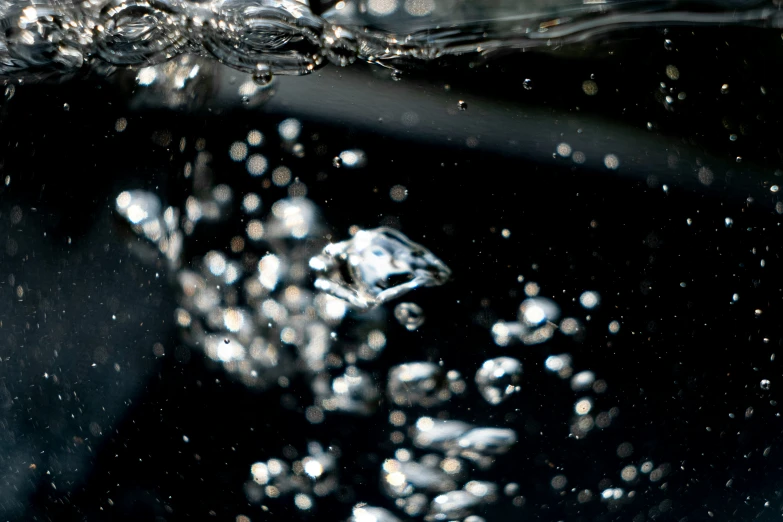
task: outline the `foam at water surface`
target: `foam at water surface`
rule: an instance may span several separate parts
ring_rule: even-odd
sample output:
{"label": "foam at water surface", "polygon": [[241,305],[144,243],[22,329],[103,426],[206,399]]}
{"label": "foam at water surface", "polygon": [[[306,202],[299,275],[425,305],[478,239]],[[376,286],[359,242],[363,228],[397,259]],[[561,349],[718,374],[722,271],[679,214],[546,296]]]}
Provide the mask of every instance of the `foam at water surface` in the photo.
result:
{"label": "foam at water surface", "polygon": [[125,66],[152,66],[186,53],[207,54],[236,69],[253,74],[258,84],[267,85],[275,74],[301,75],[310,73],[329,62],[343,67],[357,61],[391,65],[402,60],[432,59],[448,55],[543,47],[587,39],[623,27],[668,23],[781,25],[782,16],[771,2],[742,2],[675,5],[649,2],[643,6],[629,2],[598,2],[545,4],[508,2],[491,8],[480,3],[460,2],[453,4],[424,0],[400,2],[393,0],[341,1],[321,17],[313,13],[308,5],[292,0],[216,0],[211,2],[120,0],[97,0],[92,2],[35,4],[9,0],[0,4],[0,18],[7,29],[0,35],[0,76],[40,78],[49,75],[61,75],[89,69],[107,73]]}

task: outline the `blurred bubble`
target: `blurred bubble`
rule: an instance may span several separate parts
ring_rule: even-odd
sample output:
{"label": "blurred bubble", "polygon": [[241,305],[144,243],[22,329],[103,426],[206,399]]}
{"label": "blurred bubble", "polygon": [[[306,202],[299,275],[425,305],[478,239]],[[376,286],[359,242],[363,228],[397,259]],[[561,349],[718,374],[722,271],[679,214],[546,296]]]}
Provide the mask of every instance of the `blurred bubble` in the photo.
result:
{"label": "blurred bubble", "polygon": [[252,130],[248,132],[246,140],[250,146],[259,146],[263,144],[264,139],[263,135],[260,131],[256,130]]}
{"label": "blurred bubble", "polygon": [[609,323],[609,327],[608,328],[610,332],[610,333],[615,334],[619,332],[620,328],[620,324],[618,321],[614,320]]}
{"label": "blurred bubble", "polygon": [[574,410],[576,414],[581,415],[586,415],[592,410],[593,404],[592,400],[589,398],[582,398],[575,403]]}
{"label": "blurred bubble", "polygon": [[291,170],[286,167],[282,166],[273,170],[272,175],[272,180],[275,185],[279,187],[286,186],[291,182],[292,176]]}
{"label": "blurred bubble", "polygon": [[408,198],[408,192],[406,188],[402,185],[394,185],[390,190],[390,196],[393,201],[397,202],[401,202]]}
{"label": "blurred bubble", "polygon": [[248,149],[247,144],[243,142],[238,141],[233,143],[232,143],[229,149],[229,155],[232,160],[236,162],[243,161],[247,157]]}
{"label": "blurred bubble", "polygon": [[518,391],[522,372],[522,365],[518,360],[508,357],[499,357],[494,359],[490,359],[484,362],[477,372],[475,378],[475,382],[483,398],[490,404],[495,405],[499,404]]}
{"label": "blurred bubble", "polygon": [[589,310],[595,308],[600,302],[600,296],[597,292],[591,291],[587,291],[582,293],[579,299],[581,305],[585,308]]}
{"label": "blurred bubble", "polygon": [[556,150],[558,155],[564,158],[568,157],[572,154],[572,149],[570,145],[566,143],[562,143],[557,146]]}
{"label": "blurred bubble", "polygon": [[626,458],[632,455],[634,450],[632,443],[625,442],[618,445],[616,452],[618,457],[622,458]]}
{"label": "blurred bubble", "polygon": [[264,156],[260,154],[252,154],[248,159],[246,163],[246,168],[248,172],[251,176],[259,176],[263,175],[266,171],[268,166],[268,162]]}
{"label": "blurred bubble", "polygon": [[615,170],[619,168],[620,163],[619,159],[616,155],[612,154],[607,154],[604,158],[604,164],[607,168],[611,170]]}
{"label": "blurred bubble", "polygon": [[340,153],[338,157],[341,165],[347,168],[361,168],[366,166],[367,160],[366,154],[362,150],[356,149],[349,149],[351,150],[346,150]]}
{"label": "blurred bubble", "polygon": [[587,80],[582,83],[582,88],[583,92],[589,96],[594,96],[598,91],[598,87],[595,81],[591,80]]}
{"label": "blurred bubble", "polygon": [[560,490],[566,487],[567,483],[567,478],[563,475],[557,475],[551,479],[550,484],[552,488],[556,490]]}
{"label": "blurred bubble", "polygon": [[595,374],[591,371],[583,371],[574,375],[571,380],[571,388],[575,391],[582,391],[590,388],[595,380]]}
{"label": "blurred bubble", "polygon": [[412,16],[422,17],[430,15],[435,9],[435,0],[405,0],[404,7],[405,11]]}
{"label": "blurred bubble", "polygon": [[302,125],[298,120],[293,118],[289,118],[281,122],[278,127],[278,131],[282,139],[286,141],[293,141],[297,140],[300,134],[302,129]]}

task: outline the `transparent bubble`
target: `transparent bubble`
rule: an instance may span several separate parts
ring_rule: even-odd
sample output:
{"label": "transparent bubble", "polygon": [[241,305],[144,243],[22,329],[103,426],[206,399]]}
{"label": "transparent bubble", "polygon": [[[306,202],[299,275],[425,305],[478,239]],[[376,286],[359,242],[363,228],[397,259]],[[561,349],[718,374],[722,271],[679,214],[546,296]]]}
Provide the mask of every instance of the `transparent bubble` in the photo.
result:
{"label": "transparent bubble", "polygon": [[367,506],[363,504],[359,504],[353,508],[352,515],[347,522],[400,522],[402,521],[389,511],[383,508]]}
{"label": "transparent bubble", "polygon": [[392,368],[389,373],[387,389],[387,394],[392,402],[399,406],[415,406],[430,407],[449,400],[451,396],[446,377],[445,371],[439,366],[433,363],[421,362],[416,362],[399,365]]}
{"label": "transparent bubble", "polygon": [[571,388],[575,391],[581,391],[589,389],[595,381],[595,374],[591,371],[583,371],[574,375],[571,380]]}
{"label": "transparent bubble", "polygon": [[398,231],[386,227],[372,230],[360,230],[349,240],[328,245],[321,254],[311,259],[309,265],[317,273],[316,288],[344,300],[357,309],[368,310],[417,288],[442,285],[449,279],[451,272],[446,265],[421,245],[414,243]]}
{"label": "transparent bubble", "polygon": [[434,498],[430,505],[430,512],[429,517],[434,520],[456,520],[463,519],[471,514],[474,509],[480,505],[480,499],[466,491],[456,490],[438,496]]}
{"label": "transparent bubble", "polygon": [[587,80],[583,82],[582,87],[583,92],[589,96],[593,96],[597,94],[598,90],[598,87],[596,82],[592,80]]}
{"label": "transparent bubble", "polygon": [[619,332],[620,328],[620,324],[618,321],[614,320],[612,321],[611,321],[608,328],[611,334],[616,334]]}
{"label": "transparent bubble", "polygon": [[394,315],[397,321],[409,331],[413,331],[419,328],[423,324],[425,319],[423,311],[420,306],[414,303],[406,302],[404,303],[399,303],[394,310]]}
{"label": "transparent bubble", "polygon": [[760,386],[762,390],[766,390],[765,391],[770,389],[771,385],[770,381],[767,379],[762,379],[760,382]]}
{"label": "transparent bubble", "polygon": [[294,141],[298,139],[302,130],[302,126],[299,120],[293,118],[289,118],[280,123],[278,127],[278,131],[282,139],[286,141]]}
{"label": "transparent bubble", "polygon": [[232,143],[229,149],[229,155],[232,160],[236,162],[243,161],[247,157],[248,149],[247,143],[242,142],[239,141]]}
{"label": "transparent bubble", "polygon": [[599,305],[600,301],[600,296],[597,292],[591,291],[587,291],[582,293],[579,299],[581,305],[585,308],[589,310],[594,308]]}
{"label": "transparent bubble", "polygon": [[518,391],[522,373],[522,365],[518,360],[508,357],[500,357],[485,361],[477,372],[475,377],[475,381],[480,393],[487,402],[493,405],[499,404]]}
{"label": "transparent bubble", "polygon": [[248,172],[251,176],[259,176],[263,175],[266,171],[268,166],[268,162],[264,156],[260,154],[252,154],[248,159],[246,163],[246,168]]}
{"label": "transparent bubble", "polygon": [[253,193],[249,193],[243,198],[242,207],[245,212],[249,214],[257,212],[261,209],[261,199],[257,194]]}
{"label": "transparent bubble", "polygon": [[407,496],[417,491],[424,491],[432,493],[440,493],[452,490],[456,485],[452,479],[444,472],[439,469],[427,466],[411,461],[401,461],[393,459],[388,459],[382,464],[381,483],[385,493],[392,497],[400,497]]}
{"label": "transparent bubble", "polygon": [[249,145],[254,146],[259,146],[263,144],[264,138],[263,134],[257,130],[252,130],[248,132],[246,140]]}
{"label": "transparent bubble", "polygon": [[390,190],[390,197],[393,201],[397,202],[401,202],[408,198],[408,192],[406,188],[402,185],[394,185]]}
{"label": "transparent bubble", "polygon": [[593,405],[593,401],[589,398],[582,398],[575,403],[574,410],[577,415],[587,415],[592,409]]}

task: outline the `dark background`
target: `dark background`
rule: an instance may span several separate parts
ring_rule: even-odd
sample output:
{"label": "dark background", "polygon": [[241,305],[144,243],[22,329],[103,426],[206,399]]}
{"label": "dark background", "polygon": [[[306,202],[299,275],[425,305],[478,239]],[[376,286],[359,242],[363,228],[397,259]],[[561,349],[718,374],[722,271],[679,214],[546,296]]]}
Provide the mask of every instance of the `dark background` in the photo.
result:
{"label": "dark background", "polygon": [[[206,138],[219,180],[242,192],[252,184],[227,155],[228,146],[256,127],[268,138],[263,153],[299,176],[338,238],[346,238],[348,226],[394,225],[435,252],[455,273],[451,283],[408,296],[426,310],[426,324],[413,334],[390,322],[387,347],[380,360],[364,366],[382,382],[390,365],[413,360],[440,360],[469,378],[468,393],[446,407],[454,419],[517,430],[520,441],[492,470],[470,476],[519,485],[526,505],[515,508],[505,495],[483,515],[489,520],[767,520],[781,515],[780,365],[770,357],[781,347],[780,219],[770,187],[780,179],[781,38],[775,31],[674,28],[621,33],[586,47],[496,57],[486,63],[460,59],[420,68],[404,68],[400,82],[362,65],[279,81],[274,98],[259,110],[219,96],[197,110],[128,110],[128,85],[86,79],[55,86],[21,85],[2,107],[0,177],[11,176],[0,195],[0,508],[4,520],[233,520],[241,513],[255,520],[345,520],[356,501],[394,508],[378,489],[379,464],[393,455],[386,403],[372,419],[329,413],[324,424],[309,426],[302,413],[313,401],[305,381],[263,392],[250,391],[180,343],[171,318],[176,304],[163,263],[139,259],[140,242],[111,215],[116,193],[127,188],[151,189],[175,204],[187,193],[180,169],[193,153],[176,150],[179,137]],[[310,439],[341,448],[341,490],[303,515],[288,497],[251,506],[242,491],[252,462],[280,456],[287,445],[303,453]],[[487,330],[496,319],[513,320],[524,292],[517,275],[541,284],[542,292],[587,326],[582,341],[559,337],[542,346],[497,348]],[[546,354],[571,352],[576,370],[589,369],[608,382],[608,392],[596,399],[597,412],[620,407],[614,424],[579,441],[567,438],[575,395],[566,382],[542,370]],[[497,407],[488,408],[471,383],[480,361],[502,355],[520,358],[525,369],[521,393]],[[302,119],[305,158],[293,158],[276,139],[276,126],[285,116]],[[673,469],[660,483],[622,484],[620,469],[649,460]],[[193,251],[225,246],[242,224],[234,220],[199,236]],[[637,493],[633,501],[614,510],[598,499],[601,479]],[[334,169],[331,158],[348,148],[364,149],[370,161],[364,170]],[[577,299],[584,290],[598,290],[603,301],[587,322]],[[552,155],[560,141],[586,153],[584,166]],[[560,472],[569,478],[565,496],[552,490],[550,479]],[[251,187],[261,193],[266,209],[285,189]],[[388,190],[400,183],[410,192],[404,203],[391,202]],[[621,159],[618,171],[603,168],[602,157],[611,151]],[[571,488],[593,490],[594,501],[579,505]],[[155,145],[152,134],[168,129],[174,145]],[[411,110],[420,116],[416,127],[400,125],[400,116]],[[619,459],[615,450],[621,442],[633,443],[634,455]],[[581,84],[592,77],[600,90],[588,98]],[[704,165],[715,175],[708,187],[697,178]],[[681,77],[673,82],[664,73],[669,64],[677,65]],[[664,95],[688,94],[667,109]],[[129,120],[125,133],[113,130],[119,116]],[[615,337],[606,328],[613,318],[623,325]],[[152,354],[155,342],[165,347],[163,358]],[[769,392],[759,389],[761,378],[772,382]]]}

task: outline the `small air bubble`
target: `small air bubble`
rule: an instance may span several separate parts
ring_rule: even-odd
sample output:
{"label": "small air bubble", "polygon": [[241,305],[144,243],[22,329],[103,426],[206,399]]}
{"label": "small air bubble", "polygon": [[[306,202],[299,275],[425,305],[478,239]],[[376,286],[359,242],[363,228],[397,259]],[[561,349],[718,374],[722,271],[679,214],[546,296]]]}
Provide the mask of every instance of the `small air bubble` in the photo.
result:
{"label": "small air bubble", "polygon": [[523,88],[526,90],[532,90],[533,86],[533,83],[531,79],[525,79],[523,82]]}
{"label": "small air bubble", "polygon": [[467,110],[468,106],[466,101],[461,100],[458,102],[458,106],[459,110],[463,111]]}

